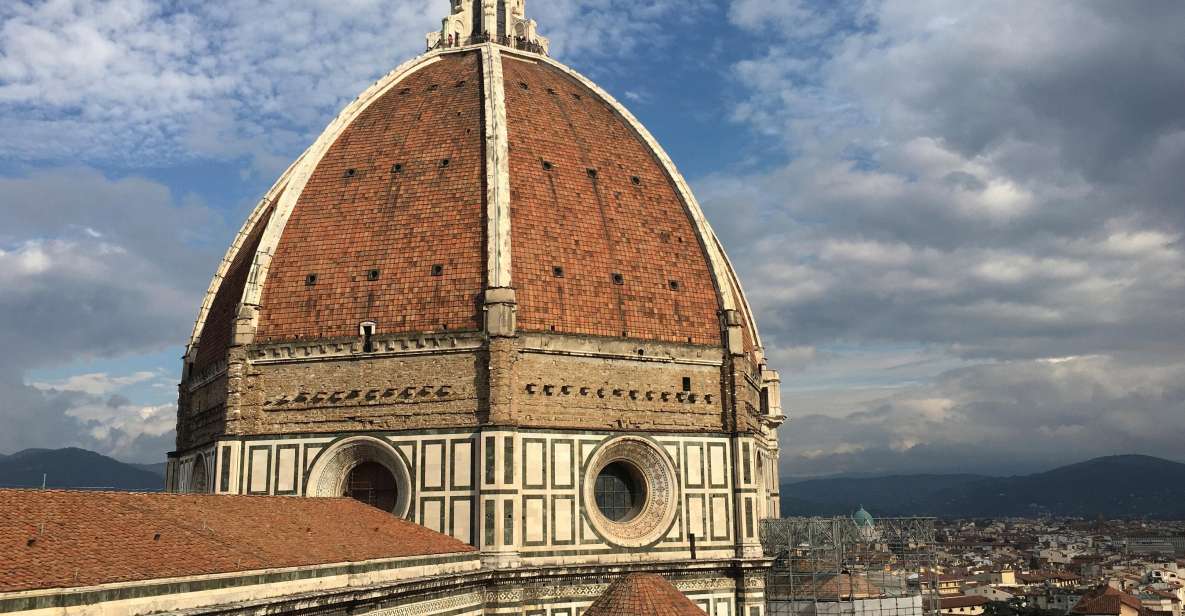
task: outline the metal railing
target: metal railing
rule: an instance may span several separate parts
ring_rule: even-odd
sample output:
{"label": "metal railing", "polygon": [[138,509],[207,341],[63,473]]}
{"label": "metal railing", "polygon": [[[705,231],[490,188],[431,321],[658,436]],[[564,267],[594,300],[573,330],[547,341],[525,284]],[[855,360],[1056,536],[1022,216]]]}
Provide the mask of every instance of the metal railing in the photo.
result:
{"label": "metal railing", "polygon": [[434,46],[429,47],[428,51],[453,48],[457,48],[493,42],[497,44],[519,50],[542,55],[547,55],[546,49],[538,43],[523,37],[499,36],[487,34],[471,36],[467,38],[453,37],[442,38]]}

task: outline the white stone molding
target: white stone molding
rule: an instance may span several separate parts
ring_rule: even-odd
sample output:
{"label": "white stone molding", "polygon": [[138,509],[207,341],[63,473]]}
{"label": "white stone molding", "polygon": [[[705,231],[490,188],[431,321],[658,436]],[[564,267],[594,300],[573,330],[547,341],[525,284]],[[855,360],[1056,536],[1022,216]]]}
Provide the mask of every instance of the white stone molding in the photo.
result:
{"label": "white stone molding", "polygon": [[734,267],[731,261],[719,240],[713,233],[712,238],[727,267],[727,271],[733,286],[737,293],[746,321],[745,325],[749,330],[760,355],[759,362],[763,360],[763,352],[764,346],[758,329],[753,311]]}
{"label": "white stone molding", "polygon": [[[257,308],[260,304],[263,290],[274,254],[288,221],[308,182],[331,147],[348,127],[375,102],[410,75],[437,62],[447,51],[436,51],[422,55],[403,64],[376,82],[342,111],[329,125],[290,172],[289,183],[278,203],[260,242],[244,292],[242,302],[245,307]],[[254,310],[249,328],[252,332],[257,328],[258,310]]]}
{"label": "white stone molding", "polygon": [[[587,512],[589,521],[608,543],[625,547],[641,547],[653,544],[667,534],[674,521],[679,508],[680,494],[678,477],[673,464],[666,452],[645,438],[630,436],[621,436],[605,442],[594,453],[587,467],[583,481],[583,509]],[[596,505],[595,486],[597,477],[604,468],[615,462],[624,462],[636,469],[643,482],[644,502],[636,515],[625,522],[616,522],[604,516]]]}
{"label": "white stone molding", "polygon": [[468,612],[470,610],[480,613],[485,597],[481,591],[474,591],[443,597],[438,599],[369,612],[365,612],[363,616],[420,616],[428,614]]}
{"label": "white stone molding", "polygon": [[482,50],[485,120],[485,136],[487,200],[487,279],[489,288],[508,288],[512,286],[511,264],[510,172],[507,121],[501,51],[497,45],[487,44]]}
{"label": "white stone molding", "polygon": [[285,188],[292,172],[305,156],[303,152],[299,158],[282,174],[256,206],[237,234],[219,266],[209,286],[198,314],[188,347],[186,352],[192,352],[200,342],[200,336],[214,299],[232,263],[242,248],[247,238],[268,208],[273,204],[276,198]]}
{"label": "white stone molding", "polygon": [[320,454],[317,461],[309,471],[306,496],[337,498],[343,496],[350,471],[365,462],[375,462],[385,467],[396,480],[396,502],[391,514],[407,519],[413,499],[413,472],[395,448],[384,440],[367,436],[356,436],[339,441]]}

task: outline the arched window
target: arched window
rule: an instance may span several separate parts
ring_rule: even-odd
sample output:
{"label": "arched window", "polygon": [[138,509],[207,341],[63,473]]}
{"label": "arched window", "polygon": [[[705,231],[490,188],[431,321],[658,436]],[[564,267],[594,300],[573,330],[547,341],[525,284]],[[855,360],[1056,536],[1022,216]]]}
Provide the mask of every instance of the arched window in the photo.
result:
{"label": "arched window", "polygon": [[364,462],[353,469],[349,472],[345,486],[345,496],[358,500],[369,505],[389,512],[394,509],[397,499],[396,480],[390,471],[384,466],[376,462]]}
{"label": "arched window", "polygon": [[204,456],[199,455],[195,460],[190,479],[189,492],[194,493],[209,493],[208,475]]}

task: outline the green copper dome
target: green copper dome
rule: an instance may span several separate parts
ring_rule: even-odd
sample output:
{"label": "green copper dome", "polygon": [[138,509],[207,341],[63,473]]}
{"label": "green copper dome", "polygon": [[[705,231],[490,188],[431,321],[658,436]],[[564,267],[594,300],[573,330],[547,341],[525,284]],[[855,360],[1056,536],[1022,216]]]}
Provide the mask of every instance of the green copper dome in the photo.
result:
{"label": "green copper dome", "polygon": [[852,518],[858,527],[869,527],[873,526],[873,516],[861,506],[860,509],[853,514]]}

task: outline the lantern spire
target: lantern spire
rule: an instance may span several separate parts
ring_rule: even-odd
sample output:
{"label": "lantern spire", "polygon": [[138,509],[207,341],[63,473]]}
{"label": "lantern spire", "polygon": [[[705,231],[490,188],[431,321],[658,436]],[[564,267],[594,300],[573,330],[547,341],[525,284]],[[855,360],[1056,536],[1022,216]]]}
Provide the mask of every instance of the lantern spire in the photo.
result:
{"label": "lantern spire", "polygon": [[525,16],[525,0],[451,0],[451,13],[443,19],[441,31],[427,34],[427,46],[429,50],[460,47],[486,43],[493,43],[533,53],[548,55],[550,41],[537,33],[537,22]]}

